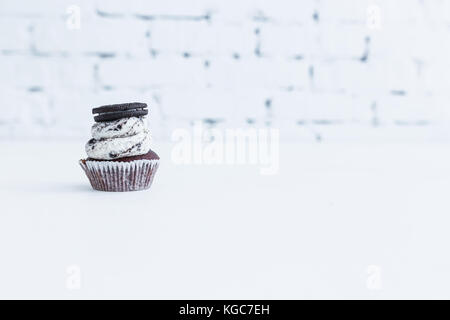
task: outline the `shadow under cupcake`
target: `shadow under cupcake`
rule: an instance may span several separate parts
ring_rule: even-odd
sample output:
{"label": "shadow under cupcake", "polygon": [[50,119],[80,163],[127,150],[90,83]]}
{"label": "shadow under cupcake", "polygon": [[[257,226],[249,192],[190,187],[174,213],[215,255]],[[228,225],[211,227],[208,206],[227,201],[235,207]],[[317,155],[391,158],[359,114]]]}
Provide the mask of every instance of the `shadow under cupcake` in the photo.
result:
{"label": "shadow under cupcake", "polygon": [[92,127],[92,138],[87,143],[85,148],[88,158],[79,161],[91,184],[95,190],[116,192],[135,191],[144,190],[150,188],[159,165],[159,156],[150,149],[151,139],[147,125],[146,116],[148,112],[146,103],[128,103],[124,104],[117,104],[99,107],[92,110],[92,114],[98,114],[94,117],[95,123]]}

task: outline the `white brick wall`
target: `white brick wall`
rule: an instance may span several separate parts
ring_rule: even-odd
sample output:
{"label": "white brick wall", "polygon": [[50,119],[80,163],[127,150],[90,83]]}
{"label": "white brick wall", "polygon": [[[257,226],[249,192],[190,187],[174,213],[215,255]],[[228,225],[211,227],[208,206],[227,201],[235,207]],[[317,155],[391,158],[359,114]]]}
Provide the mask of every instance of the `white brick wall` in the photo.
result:
{"label": "white brick wall", "polygon": [[[150,104],[152,128],[155,136],[168,137],[175,126],[188,126],[196,120],[212,120],[223,126],[242,127],[253,125],[268,125],[280,127],[284,138],[325,140],[330,139],[378,138],[447,139],[450,116],[450,1],[445,0],[194,0],[121,1],[117,0],[0,0],[0,137],[83,137],[88,135],[92,119],[90,108],[97,105],[131,101],[144,101]],[[81,30],[70,30],[67,25],[67,8],[72,5],[80,6],[81,14]],[[380,29],[368,28],[368,8],[374,5],[381,10]]]}

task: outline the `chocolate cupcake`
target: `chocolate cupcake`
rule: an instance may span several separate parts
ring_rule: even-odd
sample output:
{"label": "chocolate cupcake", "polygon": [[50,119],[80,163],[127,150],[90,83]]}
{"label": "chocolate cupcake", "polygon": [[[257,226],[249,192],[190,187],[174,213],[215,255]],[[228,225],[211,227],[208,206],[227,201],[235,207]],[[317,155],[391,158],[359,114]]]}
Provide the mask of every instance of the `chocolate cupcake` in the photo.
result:
{"label": "chocolate cupcake", "polygon": [[88,158],[79,161],[93,188],[102,191],[135,191],[147,189],[151,186],[155,174],[159,165],[159,156],[150,149],[151,139],[147,125],[146,116],[148,114],[147,105],[142,103],[128,103],[126,104],[118,104],[99,107],[92,110],[93,114],[98,114],[93,118],[96,122],[92,127],[92,138],[87,143],[85,147]]}

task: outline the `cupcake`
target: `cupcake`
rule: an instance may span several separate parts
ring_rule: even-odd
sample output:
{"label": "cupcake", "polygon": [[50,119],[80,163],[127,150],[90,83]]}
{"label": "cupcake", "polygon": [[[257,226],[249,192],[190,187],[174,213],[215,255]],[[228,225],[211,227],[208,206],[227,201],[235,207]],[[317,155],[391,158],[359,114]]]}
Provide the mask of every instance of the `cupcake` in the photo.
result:
{"label": "cupcake", "polygon": [[146,116],[148,112],[146,103],[125,103],[98,107],[93,109],[95,123],[92,127],[92,138],[87,143],[85,147],[88,158],[79,161],[93,188],[102,191],[135,191],[148,189],[151,185],[159,165],[159,156],[150,149],[151,139],[147,125]]}

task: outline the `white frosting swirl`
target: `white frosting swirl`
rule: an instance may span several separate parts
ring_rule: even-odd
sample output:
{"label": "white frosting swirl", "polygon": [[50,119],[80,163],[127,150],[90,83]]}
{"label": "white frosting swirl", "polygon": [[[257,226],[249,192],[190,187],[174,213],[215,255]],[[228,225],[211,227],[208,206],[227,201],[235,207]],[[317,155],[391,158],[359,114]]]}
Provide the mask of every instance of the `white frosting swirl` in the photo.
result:
{"label": "white frosting swirl", "polygon": [[92,137],[97,140],[114,138],[118,137],[122,137],[135,135],[142,132],[147,129],[146,123],[143,118],[133,117],[125,118],[113,121],[95,123],[92,127]]}
{"label": "white frosting swirl", "polygon": [[85,148],[87,154],[90,158],[102,160],[111,160],[126,157],[146,154],[150,150],[151,138],[146,123],[145,118],[131,117],[113,121],[96,123],[92,127],[92,139],[88,141]]}

